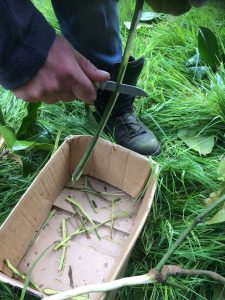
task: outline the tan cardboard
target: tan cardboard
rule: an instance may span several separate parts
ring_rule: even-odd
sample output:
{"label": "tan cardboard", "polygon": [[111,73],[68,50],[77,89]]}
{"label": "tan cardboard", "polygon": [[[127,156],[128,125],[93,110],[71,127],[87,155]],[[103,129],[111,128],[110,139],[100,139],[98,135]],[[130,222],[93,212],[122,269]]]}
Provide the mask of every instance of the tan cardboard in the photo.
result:
{"label": "tan cardboard", "polygon": [[[75,199],[96,224],[105,224],[98,227],[97,232],[91,231],[88,236],[84,233],[76,236],[67,243],[67,250],[65,264],[65,268],[63,272],[58,271],[62,249],[55,251],[51,249],[46,252],[36,266],[31,275],[31,280],[37,284],[42,289],[49,288],[61,291],[85,284],[98,283],[115,279],[123,275],[132,249],[143,227],[151,207],[156,187],[157,165],[155,168],[142,201],[134,200],[144,188],[151,172],[148,159],[136,153],[104,140],[99,140],[84,171],[84,175],[88,175],[92,188],[107,194],[103,197],[95,194],[87,196],[87,193],[76,189],[82,187],[84,183],[83,176],[76,183],[71,183],[71,175],[76,165],[80,159],[90,139],[90,136],[76,136],[65,139],[66,140],[46,165],[24,195],[0,229],[0,280],[15,286],[22,287],[22,283],[16,279],[6,266],[4,260],[8,258],[20,272],[26,274],[34,261],[50,244],[62,240],[62,234],[61,225],[62,219],[66,219],[68,234],[73,232],[81,225],[78,217],[74,212],[74,208],[64,199],[69,196]],[[106,294],[89,294],[90,300],[114,299],[115,292]],[[52,207],[57,209],[56,213],[45,227],[41,228],[42,224],[47,218]],[[91,206],[89,197],[96,208],[96,213]],[[34,293],[39,296],[43,294],[30,289]],[[86,228],[94,225],[87,221]],[[72,279],[68,274],[72,269]]]}

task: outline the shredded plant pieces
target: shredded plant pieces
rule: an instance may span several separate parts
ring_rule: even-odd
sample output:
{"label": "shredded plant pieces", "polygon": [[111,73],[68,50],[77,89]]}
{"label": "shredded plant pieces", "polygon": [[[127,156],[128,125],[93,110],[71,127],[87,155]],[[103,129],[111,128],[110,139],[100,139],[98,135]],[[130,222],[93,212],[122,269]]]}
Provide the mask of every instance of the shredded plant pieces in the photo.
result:
{"label": "shredded plant pieces", "polygon": [[57,210],[58,209],[52,209],[49,214],[49,215],[43,224],[42,223],[41,229],[43,229],[48,225],[50,221],[54,216]]}
{"label": "shredded plant pieces", "polygon": [[95,224],[92,219],[84,209],[81,204],[72,197],[71,196],[67,196],[65,200],[71,203],[77,207],[88,220],[92,225],[96,225]]}
{"label": "shredded plant pieces", "polygon": [[[9,259],[5,259],[5,262],[8,268],[16,275],[21,279],[24,281],[26,281],[27,277],[27,276],[23,274],[15,268],[12,264]],[[30,281],[30,285],[37,290],[41,292],[41,290],[38,285],[37,285],[34,283]]]}
{"label": "shredded plant pieces", "polygon": [[[85,192],[89,203],[95,213],[98,213],[98,211],[96,207],[93,202],[93,201],[90,197],[89,192],[85,191],[87,192]],[[85,183],[84,182],[85,188],[88,188],[88,185],[90,185],[88,180],[87,176],[84,177]]]}
{"label": "shredded plant pieces", "polygon": [[[61,258],[60,259],[59,266],[58,270],[62,272],[63,272],[63,271],[65,267],[66,252],[67,248],[67,243],[63,246]],[[66,219],[63,219],[62,222],[62,236],[63,240],[66,239],[67,235],[67,230]]]}

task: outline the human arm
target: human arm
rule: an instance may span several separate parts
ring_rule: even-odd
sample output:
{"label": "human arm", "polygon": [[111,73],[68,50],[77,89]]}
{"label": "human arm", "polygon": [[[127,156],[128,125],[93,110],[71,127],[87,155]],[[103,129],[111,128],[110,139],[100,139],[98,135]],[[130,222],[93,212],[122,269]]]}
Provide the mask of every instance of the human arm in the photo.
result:
{"label": "human arm", "polygon": [[0,83],[5,89],[13,90],[16,95],[24,100],[34,102],[43,100],[49,103],[53,103],[59,100],[69,101],[77,97],[87,102],[93,101],[96,95],[95,87],[91,81],[99,81],[108,79],[109,74],[98,70],[89,62],[73,49],[67,41],[61,37],[56,37],[55,32],[40,13],[29,0],[0,0]]}

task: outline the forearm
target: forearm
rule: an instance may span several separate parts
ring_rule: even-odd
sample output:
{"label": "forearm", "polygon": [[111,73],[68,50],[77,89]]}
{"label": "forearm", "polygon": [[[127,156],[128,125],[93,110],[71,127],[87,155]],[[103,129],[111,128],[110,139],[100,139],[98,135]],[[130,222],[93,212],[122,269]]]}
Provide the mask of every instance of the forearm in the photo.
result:
{"label": "forearm", "polygon": [[28,81],[35,75],[45,62],[49,50],[52,45],[55,38],[55,33],[53,29],[29,0],[0,0],[0,84],[7,89],[13,89],[22,85]]}

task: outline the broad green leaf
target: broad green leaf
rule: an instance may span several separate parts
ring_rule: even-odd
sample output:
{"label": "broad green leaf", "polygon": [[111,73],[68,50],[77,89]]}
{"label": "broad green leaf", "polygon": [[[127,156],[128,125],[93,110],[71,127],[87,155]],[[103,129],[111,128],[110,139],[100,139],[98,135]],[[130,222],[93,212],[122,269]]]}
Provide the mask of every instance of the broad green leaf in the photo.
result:
{"label": "broad green leaf", "polygon": [[205,65],[209,66],[210,67],[214,70],[216,70],[219,64],[219,60],[221,59],[218,44],[217,39],[213,32],[209,29],[205,27],[199,27],[198,38],[198,47],[201,59]]}
{"label": "broad green leaf", "polygon": [[54,147],[54,145],[46,143],[37,143],[33,141],[22,141],[16,140],[12,148],[13,151],[29,150],[33,149],[32,150],[52,151],[53,151]]}
{"label": "broad green leaf", "polygon": [[17,151],[26,150],[32,147],[35,143],[36,142],[30,141],[24,141],[16,140],[14,144],[13,145],[12,149],[13,151]]}
{"label": "broad green leaf", "polygon": [[210,225],[213,224],[225,222],[225,204],[212,218],[206,222],[206,223]]}
{"label": "broad green leaf", "polygon": [[8,126],[1,126],[0,129],[0,131],[8,148],[11,149],[12,149],[13,146],[16,140],[16,136],[15,131],[12,127]]}
{"label": "broad green leaf", "polygon": [[143,12],[140,19],[140,23],[144,23],[151,24],[157,22],[159,22],[164,16],[165,18],[165,15],[160,13],[152,12]]}
{"label": "broad green leaf", "polygon": [[218,170],[217,171],[219,178],[219,180],[224,181],[225,181],[225,159],[223,159],[219,164]]}
{"label": "broad green leaf", "polygon": [[30,128],[35,122],[37,118],[37,116],[38,110],[41,104],[41,102],[37,102],[39,103],[28,103],[26,104],[24,117],[22,121],[21,125],[17,133],[17,138],[20,139],[25,139],[27,138],[27,134],[30,130]]}
{"label": "broad green leaf", "polygon": [[211,153],[215,143],[215,137],[211,135],[212,136],[204,135],[198,135],[196,131],[196,130],[185,128],[179,130],[177,135],[189,148],[197,152],[201,155],[206,155],[210,153]]}

